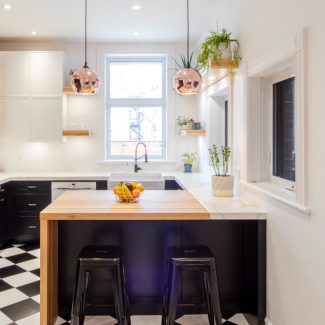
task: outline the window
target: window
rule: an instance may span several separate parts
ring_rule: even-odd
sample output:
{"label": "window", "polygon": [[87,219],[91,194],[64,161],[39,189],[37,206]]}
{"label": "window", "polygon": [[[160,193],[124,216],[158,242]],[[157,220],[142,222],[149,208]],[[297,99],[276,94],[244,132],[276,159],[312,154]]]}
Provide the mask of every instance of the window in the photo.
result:
{"label": "window", "polygon": [[106,63],[106,78],[107,82],[106,95],[106,159],[130,159],[134,157],[135,147],[138,141],[146,142],[148,153],[151,159],[166,159],[166,75],[167,71],[166,66],[166,56],[107,56]]}
{"label": "window", "polygon": [[273,176],[294,182],[295,180],[295,77],[290,78],[273,84]]}

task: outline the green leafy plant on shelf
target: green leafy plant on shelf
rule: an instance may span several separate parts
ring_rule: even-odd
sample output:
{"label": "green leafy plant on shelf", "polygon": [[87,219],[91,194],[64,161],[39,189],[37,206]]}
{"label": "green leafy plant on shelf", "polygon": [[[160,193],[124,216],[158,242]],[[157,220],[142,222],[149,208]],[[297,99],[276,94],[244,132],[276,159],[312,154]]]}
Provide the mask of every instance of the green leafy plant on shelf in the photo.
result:
{"label": "green leafy plant on shelf", "polygon": [[231,33],[226,29],[221,29],[221,31],[217,30],[210,30],[208,35],[200,46],[198,50],[198,56],[199,70],[203,71],[208,69],[210,60],[216,61],[225,60],[232,60],[237,64],[241,59],[239,53],[239,42],[231,37]]}
{"label": "green leafy plant on shelf", "polygon": [[196,158],[197,154],[195,153],[183,153],[182,156],[186,159],[184,163],[184,172],[188,172],[188,173],[192,172],[192,165],[194,161]]}

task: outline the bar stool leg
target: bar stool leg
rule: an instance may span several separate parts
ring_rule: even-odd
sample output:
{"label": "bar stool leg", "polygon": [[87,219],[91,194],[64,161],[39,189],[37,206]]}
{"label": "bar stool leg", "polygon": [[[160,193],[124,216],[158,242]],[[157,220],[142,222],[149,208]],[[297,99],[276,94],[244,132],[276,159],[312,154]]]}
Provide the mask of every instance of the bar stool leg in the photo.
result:
{"label": "bar stool leg", "polygon": [[113,269],[112,270],[112,276],[113,282],[112,280],[115,305],[116,315],[118,321],[118,325],[126,325],[125,315],[125,311],[123,307],[124,303],[123,302],[123,298],[122,285],[121,274],[120,265],[115,265]]}
{"label": "bar stool leg", "polygon": [[169,260],[167,262],[165,277],[164,290],[163,302],[162,311],[162,320],[161,325],[166,325],[167,323],[168,308],[169,300],[169,294],[170,296],[169,289],[169,285],[171,281],[171,276],[170,271],[171,269],[170,264],[171,264]]}
{"label": "bar stool leg", "polygon": [[211,290],[211,297],[213,309],[214,314],[216,322],[217,325],[222,325],[221,309],[220,305],[220,301],[218,287],[217,276],[216,271],[215,260],[213,259],[214,260],[210,262],[209,279],[209,286]]}
{"label": "bar stool leg", "polygon": [[126,283],[126,279],[124,267],[124,263],[122,263],[122,268],[121,266],[122,271],[123,293],[123,299],[125,307],[126,323],[128,325],[130,325],[129,308],[130,308],[129,299],[127,292]]}
{"label": "bar stool leg", "polygon": [[181,281],[181,271],[179,266],[174,264],[172,266],[172,274],[170,296],[168,304],[168,310],[167,325],[174,325],[176,317],[177,306],[179,298],[181,286],[180,279]]}
{"label": "bar stool leg", "polygon": [[85,279],[85,268],[83,264],[79,262],[78,262],[76,279],[75,284],[74,290],[72,307],[71,318],[71,325],[78,325],[78,319],[79,321],[79,325],[82,324],[79,317],[80,311],[80,304],[81,304],[84,285]]}
{"label": "bar stool leg", "polygon": [[209,282],[208,275],[207,271],[203,271],[204,282],[205,288],[206,297],[208,313],[209,325],[213,325],[215,324],[214,320],[213,307],[211,301],[211,291],[209,286]]}
{"label": "bar stool leg", "polygon": [[91,272],[87,271],[85,273],[85,278],[83,291],[81,305],[79,320],[79,324],[83,324],[85,319],[86,300],[86,299],[88,288],[88,286],[90,277],[90,273]]}

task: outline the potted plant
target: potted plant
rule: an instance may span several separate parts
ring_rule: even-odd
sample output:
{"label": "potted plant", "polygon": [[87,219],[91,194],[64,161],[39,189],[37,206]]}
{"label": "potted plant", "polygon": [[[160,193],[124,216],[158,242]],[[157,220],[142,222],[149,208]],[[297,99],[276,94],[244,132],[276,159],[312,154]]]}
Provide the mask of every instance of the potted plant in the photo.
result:
{"label": "potted plant", "polygon": [[180,126],[181,129],[187,129],[188,127],[188,123],[189,119],[184,116],[178,116],[176,120],[176,124]]}
{"label": "potted plant", "polygon": [[211,61],[215,61],[218,62],[224,60],[232,60],[234,64],[238,63],[240,59],[239,52],[239,42],[235,39],[231,39],[231,33],[226,29],[222,29],[221,31],[217,30],[210,30],[208,35],[200,46],[198,51],[198,55],[199,69],[203,71],[208,69]]}
{"label": "potted plant", "polygon": [[211,160],[215,173],[212,177],[211,181],[212,185],[212,192],[214,196],[223,197],[228,197],[233,196],[233,188],[234,180],[233,176],[228,175],[228,172],[231,154],[231,148],[225,145],[221,147],[220,152],[214,144],[209,150]]}
{"label": "potted plant", "polygon": [[193,162],[196,158],[196,153],[183,153],[183,155],[182,156],[186,158],[186,160],[184,164],[184,172],[190,173],[191,171],[192,173],[192,166]]}

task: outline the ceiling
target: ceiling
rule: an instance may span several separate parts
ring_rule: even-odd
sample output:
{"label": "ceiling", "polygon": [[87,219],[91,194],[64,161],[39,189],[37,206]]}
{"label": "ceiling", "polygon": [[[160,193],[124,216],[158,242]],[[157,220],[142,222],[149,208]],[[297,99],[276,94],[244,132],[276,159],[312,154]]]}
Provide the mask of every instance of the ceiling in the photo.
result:
{"label": "ceiling", "polygon": [[[88,36],[90,41],[104,42],[109,41],[121,42],[128,41],[148,41],[177,42],[186,40],[186,0],[88,0]],[[83,39],[84,23],[84,0],[0,0],[0,40],[52,40],[79,41]],[[191,41],[195,42],[211,28],[216,27],[217,15],[216,8],[217,0],[190,0],[190,33]],[[135,4],[143,6],[140,10],[133,10],[129,7]],[[12,10],[5,10],[2,5],[10,3]],[[32,36],[30,31],[36,31],[38,35]],[[135,31],[139,35],[134,35]]]}

